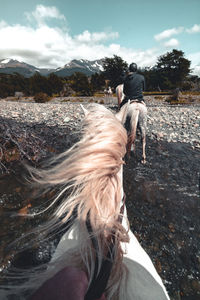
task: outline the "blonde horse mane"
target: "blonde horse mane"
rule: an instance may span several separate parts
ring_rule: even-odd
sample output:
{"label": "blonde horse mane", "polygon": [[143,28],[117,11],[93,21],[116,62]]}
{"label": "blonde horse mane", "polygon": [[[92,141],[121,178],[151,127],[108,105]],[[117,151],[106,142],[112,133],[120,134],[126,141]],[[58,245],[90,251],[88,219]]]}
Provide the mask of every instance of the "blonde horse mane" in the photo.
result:
{"label": "blonde horse mane", "polygon": [[[125,273],[122,262],[123,257],[123,253],[120,246],[120,242],[129,242],[128,234],[119,220],[121,199],[121,192],[122,184],[119,174],[124,163],[123,158],[126,152],[127,136],[126,130],[118,119],[124,119],[123,111],[116,117],[111,111],[100,105],[91,105],[86,113],[82,129],[82,138],[70,149],[60,154],[55,158],[50,160],[43,169],[39,169],[29,168],[33,181],[39,185],[49,188],[59,187],[59,193],[57,196],[47,208],[37,214],[45,213],[48,209],[54,205],[56,207],[50,221],[48,221],[41,227],[41,231],[50,232],[55,224],[59,226],[64,224],[70,221],[76,210],[76,216],[73,222],[78,228],[78,241],[77,246],[70,251],[66,252],[58,261],[60,266],[67,265],[74,265],[82,268],[87,273],[90,283],[92,278],[94,270],[95,256],[98,256],[99,268],[105,256],[110,249],[109,242],[113,235],[115,236],[115,256],[111,274],[106,291],[106,295],[107,299],[118,299],[120,283],[124,280]],[[91,243],[91,235],[95,237],[98,243],[98,253],[95,253]],[[89,233],[86,226],[88,215],[92,229],[92,233]]]}
{"label": "blonde horse mane", "polygon": [[78,207],[78,219],[85,222],[89,212],[92,224],[96,230],[102,223],[113,226],[119,213],[121,192],[120,194],[121,184],[119,181],[118,173],[121,167],[124,163],[123,158],[126,152],[127,136],[126,131],[122,125],[112,112],[100,105],[91,105],[83,122],[82,133],[82,139],[70,149],[49,161],[45,168],[40,170],[29,168],[33,179],[37,183],[48,187],[61,186],[62,189],[55,201],[67,190],[73,188],[71,195],[60,204],[55,212],[55,217],[61,217],[65,214],[63,222],[69,219],[73,210]]}

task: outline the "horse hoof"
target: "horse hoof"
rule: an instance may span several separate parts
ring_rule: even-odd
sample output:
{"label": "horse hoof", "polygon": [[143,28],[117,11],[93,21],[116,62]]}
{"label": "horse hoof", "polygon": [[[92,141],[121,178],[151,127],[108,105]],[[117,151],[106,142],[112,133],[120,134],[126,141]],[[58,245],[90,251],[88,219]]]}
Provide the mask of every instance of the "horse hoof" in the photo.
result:
{"label": "horse hoof", "polygon": [[141,162],[142,164],[146,164],[146,160],[144,159],[142,159]]}

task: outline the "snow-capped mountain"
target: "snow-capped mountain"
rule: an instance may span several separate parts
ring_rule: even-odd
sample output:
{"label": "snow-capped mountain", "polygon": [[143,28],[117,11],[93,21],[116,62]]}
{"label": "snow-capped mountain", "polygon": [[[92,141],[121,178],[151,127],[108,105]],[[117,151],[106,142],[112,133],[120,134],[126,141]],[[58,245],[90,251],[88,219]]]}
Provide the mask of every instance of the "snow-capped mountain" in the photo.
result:
{"label": "snow-capped mountain", "polygon": [[103,59],[91,61],[87,60],[79,59],[81,60],[73,60],[67,64],[60,68],[56,69],[56,70],[54,73],[59,76],[68,76],[74,73],[75,72],[81,72],[87,75],[90,75],[97,72],[97,73],[103,70]]}
{"label": "snow-capped mountain", "polygon": [[3,59],[1,60],[0,61],[0,73],[4,73],[9,74],[18,73],[26,77],[30,77],[36,72],[38,72],[45,76],[51,73],[52,72],[54,72],[54,69],[52,69],[38,68],[32,65],[28,64],[24,62],[20,62],[16,60],[10,59]]}
{"label": "snow-capped mountain", "polygon": [[35,67],[31,65],[27,64],[23,62],[20,62],[16,60],[10,59],[2,59],[4,60],[0,60],[0,73],[2,73],[11,74],[16,72],[20,74],[26,76],[24,77],[28,77],[35,73],[35,72],[39,70]]}
{"label": "snow-capped mountain", "polygon": [[0,73],[2,73],[11,74],[16,72],[26,77],[31,77],[35,72],[39,72],[42,75],[46,76],[51,73],[55,73],[58,76],[62,77],[71,75],[75,72],[81,72],[87,75],[90,75],[97,72],[97,73],[103,70],[103,59],[91,61],[87,60],[79,59],[81,60],[73,60],[67,64],[62,67],[55,69],[51,69],[37,68],[24,62],[20,62],[16,60],[10,59],[0,59]]}

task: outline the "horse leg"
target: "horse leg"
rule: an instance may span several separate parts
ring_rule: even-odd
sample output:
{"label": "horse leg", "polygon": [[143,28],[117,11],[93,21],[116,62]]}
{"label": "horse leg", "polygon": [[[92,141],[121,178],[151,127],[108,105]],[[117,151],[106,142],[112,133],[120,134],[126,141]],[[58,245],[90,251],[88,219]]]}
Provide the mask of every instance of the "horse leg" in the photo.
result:
{"label": "horse leg", "polygon": [[139,130],[140,130],[142,146],[142,158],[141,163],[145,164],[146,162],[146,155],[145,151],[146,147],[146,137],[147,121],[147,111],[146,106],[143,106],[141,110],[140,111],[138,123]]}
{"label": "horse leg", "polygon": [[145,134],[142,138],[142,161],[141,161],[144,165],[146,162],[146,155],[145,151],[146,145],[146,138]]}
{"label": "horse leg", "polygon": [[131,122],[130,126],[131,128],[131,132],[128,139],[127,151],[127,155],[129,159],[130,157],[131,147],[133,144],[133,149],[134,155],[136,154],[135,147],[136,132],[138,120],[139,112],[137,109],[132,115],[131,118]]}
{"label": "horse leg", "polygon": [[117,95],[118,103],[118,109],[120,109],[121,99],[122,101],[122,94],[120,90]]}
{"label": "horse leg", "polygon": [[117,98],[118,102],[118,109],[120,109],[120,105],[124,97],[123,90],[123,84],[121,84],[117,86],[116,91]]}
{"label": "horse leg", "polygon": [[128,159],[130,159],[131,149],[133,145],[133,151],[134,155],[136,155],[135,144],[136,133],[135,132],[131,132],[128,138],[127,151],[127,155]]}

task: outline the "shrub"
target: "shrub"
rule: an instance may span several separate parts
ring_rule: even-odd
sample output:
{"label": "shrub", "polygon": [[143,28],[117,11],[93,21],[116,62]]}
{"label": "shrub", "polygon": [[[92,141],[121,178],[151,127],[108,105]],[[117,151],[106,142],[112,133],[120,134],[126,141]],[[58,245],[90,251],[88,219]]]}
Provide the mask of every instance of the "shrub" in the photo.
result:
{"label": "shrub", "polygon": [[163,100],[163,96],[155,96],[154,98],[157,100]]}
{"label": "shrub", "polygon": [[188,101],[191,102],[195,102],[195,99],[191,96],[193,95],[189,95],[188,97]]}
{"label": "shrub", "polygon": [[46,93],[40,92],[41,93],[37,93],[34,97],[34,101],[37,103],[44,103],[49,101],[50,99],[50,98]]}
{"label": "shrub", "polygon": [[69,99],[65,99],[61,100],[61,103],[64,103],[72,101],[70,99],[69,97]]}
{"label": "shrub", "polygon": [[94,96],[97,97],[103,97],[104,95],[104,93],[99,93],[101,92],[97,93],[94,93]]}

